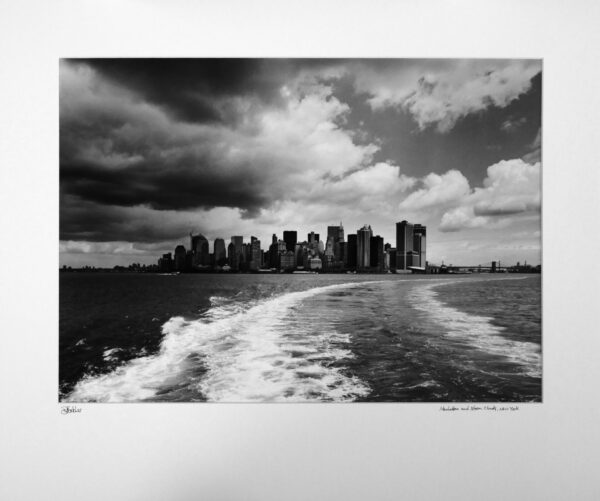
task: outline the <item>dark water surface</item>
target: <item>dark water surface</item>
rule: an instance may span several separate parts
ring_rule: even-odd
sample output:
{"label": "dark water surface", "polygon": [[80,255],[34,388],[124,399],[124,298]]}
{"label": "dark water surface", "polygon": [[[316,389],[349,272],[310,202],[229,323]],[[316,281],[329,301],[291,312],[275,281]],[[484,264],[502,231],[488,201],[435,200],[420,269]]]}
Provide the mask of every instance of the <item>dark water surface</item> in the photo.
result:
{"label": "dark water surface", "polygon": [[133,401],[381,401],[390,402],[541,401],[541,279],[539,275],[469,275],[441,276],[391,275],[287,275],[201,274],[189,275],[65,273],[60,275],[60,399],[66,401],[128,402]]}

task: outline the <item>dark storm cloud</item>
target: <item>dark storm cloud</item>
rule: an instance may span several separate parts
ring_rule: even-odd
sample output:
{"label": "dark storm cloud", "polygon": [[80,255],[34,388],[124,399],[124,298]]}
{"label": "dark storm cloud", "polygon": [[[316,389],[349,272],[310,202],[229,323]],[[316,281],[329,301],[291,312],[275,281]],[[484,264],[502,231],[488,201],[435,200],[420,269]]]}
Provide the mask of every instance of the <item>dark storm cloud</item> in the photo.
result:
{"label": "dark storm cloud", "polygon": [[277,83],[272,74],[264,73],[264,62],[259,59],[73,59],[69,62],[89,65],[105,77],[136,92],[146,100],[163,107],[180,120],[196,122],[222,121],[224,117],[214,103],[215,97],[245,94],[254,94],[266,99],[273,95],[273,90]]}
{"label": "dark storm cloud", "polygon": [[235,182],[218,172],[206,175],[197,159],[190,159],[189,164],[184,160],[172,165],[157,165],[150,162],[144,162],[123,170],[110,170],[93,164],[62,164],[60,182],[66,192],[97,203],[112,205],[129,206],[144,205],[159,210],[173,210],[199,208],[208,209],[218,206],[235,208],[240,207],[252,212],[268,201],[266,194],[262,193],[250,170],[241,173]]}
{"label": "dark storm cloud", "polygon": [[[232,61],[225,66],[225,61],[159,60],[93,60],[93,65],[102,73],[79,74],[76,69],[89,68],[88,64],[78,60],[75,64],[69,63],[63,70],[63,87],[61,91],[60,150],[60,180],[62,193],[101,204],[129,207],[143,205],[159,210],[175,210],[192,208],[237,207],[252,215],[268,200],[265,190],[261,189],[260,166],[251,166],[245,158],[226,161],[230,146],[235,146],[234,126],[223,124],[208,128],[201,124],[188,124],[162,113],[164,106],[196,118],[209,116],[193,105],[198,99],[190,97],[197,76],[196,93],[226,93],[240,90],[260,63],[252,61]],[[138,91],[161,101],[161,106],[149,105],[135,97]],[[124,85],[107,84],[105,73]]]}
{"label": "dark storm cloud", "polygon": [[[94,61],[90,63],[79,60],[61,63],[60,129],[61,239],[97,241],[148,241],[175,238],[198,226],[200,213],[217,207],[237,209],[242,220],[252,218],[275,201],[293,197],[293,191],[299,185],[289,179],[327,174],[327,169],[355,168],[368,153],[369,149],[355,146],[346,134],[331,124],[346,108],[335,99],[329,100],[327,90],[309,87],[317,92],[304,101],[294,83],[282,95],[278,82],[282,76],[302,72],[302,65],[283,61]],[[187,119],[209,116],[196,108],[192,113],[185,109],[189,103],[192,108],[199,95],[213,99],[213,109],[222,112],[217,122],[192,122]],[[285,100],[286,106],[279,106],[276,98],[268,98],[269,91]],[[190,216],[185,220],[173,213],[179,211]],[[322,149],[323,143],[331,146],[331,152]]]}
{"label": "dark storm cloud", "polygon": [[150,242],[159,242],[180,238],[196,227],[194,221],[184,215],[170,212],[159,212],[159,219],[154,212],[149,209],[138,207],[132,208],[97,204],[71,195],[65,195],[61,193],[60,208],[60,240],[67,241],[78,241],[101,242],[109,241]]}

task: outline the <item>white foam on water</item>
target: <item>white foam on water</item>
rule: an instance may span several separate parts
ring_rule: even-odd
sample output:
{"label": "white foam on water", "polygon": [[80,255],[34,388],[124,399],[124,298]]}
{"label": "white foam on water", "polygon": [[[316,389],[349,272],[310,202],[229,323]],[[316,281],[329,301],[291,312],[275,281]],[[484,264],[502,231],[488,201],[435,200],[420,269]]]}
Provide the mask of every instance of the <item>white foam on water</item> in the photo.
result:
{"label": "white foam on water", "polygon": [[103,353],[103,359],[106,361],[114,361],[118,359],[117,354],[118,353],[122,351],[120,348],[111,348],[109,349],[105,349]]}
{"label": "white foam on water", "polygon": [[[340,362],[353,356],[347,346],[351,338],[326,326],[318,333],[308,331],[303,323],[290,321],[290,309],[305,299],[328,291],[362,286],[369,282],[355,282],[321,287],[245,304],[216,297],[211,298],[212,306],[200,320],[188,321],[180,317],[173,317],[162,326],[164,336],[158,354],[134,359],[108,374],[84,377],[65,400],[77,402],[90,401],[119,402],[151,399],[165,386],[184,383],[210,401],[244,402],[249,401],[348,401],[368,394],[369,387],[356,377],[346,375],[339,366]],[[190,365],[202,363],[205,370],[195,377],[190,376]]]}
{"label": "white foam on water", "polygon": [[[413,288],[409,295],[409,299],[413,307],[428,314],[430,319],[443,326],[448,336],[459,338],[474,347],[490,354],[504,357],[523,367],[523,374],[533,377],[541,377],[542,371],[542,360],[540,346],[536,343],[511,340],[503,336],[504,327],[494,325],[491,317],[472,315],[449,306],[437,299],[436,287],[452,284],[460,283],[460,281],[444,281]],[[529,277],[517,277],[519,278],[493,279],[483,279],[478,281],[509,280],[517,280]]]}

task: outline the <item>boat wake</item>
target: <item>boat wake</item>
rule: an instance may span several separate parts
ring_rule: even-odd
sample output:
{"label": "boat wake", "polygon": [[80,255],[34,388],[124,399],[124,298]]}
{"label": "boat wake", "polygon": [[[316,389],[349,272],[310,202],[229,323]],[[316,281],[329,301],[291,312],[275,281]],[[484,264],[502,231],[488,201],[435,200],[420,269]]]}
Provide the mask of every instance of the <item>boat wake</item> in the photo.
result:
{"label": "boat wake", "polygon": [[493,318],[469,314],[447,305],[438,299],[438,293],[435,289],[442,286],[459,283],[456,281],[444,281],[413,288],[409,296],[412,307],[427,314],[428,318],[444,328],[447,336],[459,339],[480,350],[493,355],[503,357],[522,367],[524,375],[540,378],[542,373],[542,360],[540,346],[536,343],[512,340],[508,339],[502,335],[506,328],[492,324]]}
{"label": "boat wake", "polygon": [[97,401],[108,402],[126,402],[150,400],[166,400],[179,393],[185,401],[201,400],[234,402],[299,401],[349,401],[368,394],[370,388],[357,378],[344,373],[343,361],[353,357],[349,348],[350,336],[323,325],[306,325],[296,309],[303,300],[325,292],[364,286],[363,282],[332,285],[284,295],[264,300],[244,301],[219,297],[211,298],[212,307],[198,320],[187,320],[181,317],[173,317],[162,326],[164,336],[158,354],[133,359],[108,374],[83,377],[64,400],[75,402]]}

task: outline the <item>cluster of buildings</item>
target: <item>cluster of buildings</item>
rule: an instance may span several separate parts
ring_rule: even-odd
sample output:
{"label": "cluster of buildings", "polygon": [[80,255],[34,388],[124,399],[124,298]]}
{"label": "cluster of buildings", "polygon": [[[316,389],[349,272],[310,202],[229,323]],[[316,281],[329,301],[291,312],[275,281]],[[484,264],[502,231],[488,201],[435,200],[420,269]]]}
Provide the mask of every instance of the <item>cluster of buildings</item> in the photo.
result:
{"label": "cluster of buildings", "polygon": [[396,247],[392,247],[390,243],[384,243],[384,239],[378,235],[374,235],[371,226],[366,224],[353,234],[345,235],[342,223],[338,226],[328,226],[326,238],[321,239],[320,234],[312,232],[307,234],[306,240],[299,241],[297,231],[289,230],[283,231],[282,240],[274,233],[268,247],[263,248],[260,241],[255,236],[250,237],[250,242],[244,242],[243,236],[232,236],[227,246],[223,238],[216,238],[211,253],[208,239],[201,235],[190,234],[190,248],[186,249],[183,245],[178,245],[173,253],[164,254],[157,262],[160,272],[226,271],[237,272],[257,272],[272,271],[292,272],[296,271],[319,272],[370,272],[425,271],[427,267],[426,254],[426,226],[401,221],[396,224]]}

